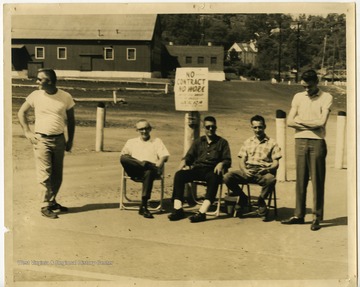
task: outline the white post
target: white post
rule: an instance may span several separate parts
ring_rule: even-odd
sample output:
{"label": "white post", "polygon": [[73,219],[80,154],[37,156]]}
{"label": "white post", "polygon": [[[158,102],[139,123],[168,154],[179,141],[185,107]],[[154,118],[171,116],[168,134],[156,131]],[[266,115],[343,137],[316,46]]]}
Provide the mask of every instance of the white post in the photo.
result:
{"label": "white post", "polygon": [[184,155],[186,154],[192,143],[195,139],[199,137],[200,131],[199,127],[200,125],[200,113],[195,111],[196,112],[186,112],[185,116],[184,135]]}
{"label": "white post", "polygon": [[285,181],[287,180],[286,173],[286,114],[285,112],[281,110],[277,110],[276,113],[276,140],[281,150],[282,157],[279,162],[279,167],[277,171],[277,180],[280,181]]}
{"label": "white post", "polygon": [[337,121],[336,140],[335,161],[335,168],[340,169],[344,168],[343,167],[343,162],[345,146],[346,123],[346,112],[344,111],[340,111],[338,112]]}
{"label": "white post", "polygon": [[[194,111],[190,112],[186,112],[185,114],[184,137],[184,155],[186,154],[192,144],[194,140],[198,138],[200,134],[200,113],[197,111]],[[196,195],[196,186],[191,187],[191,186],[192,185],[188,184],[185,189],[185,198],[186,196],[188,202],[191,201],[192,197],[191,196],[191,192]]]}
{"label": "white post", "polygon": [[117,102],[117,92],[115,89],[113,92],[113,100],[116,105]]}
{"label": "white post", "polygon": [[168,83],[166,83],[165,86],[165,94],[168,94]]}
{"label": "white post", "polygon": [[104,130],[105,122],[105,105],[103,102],[99,102],[98,105],[97,109],[96,126],[96,143],[95,150],[96,152],[103,151]]}

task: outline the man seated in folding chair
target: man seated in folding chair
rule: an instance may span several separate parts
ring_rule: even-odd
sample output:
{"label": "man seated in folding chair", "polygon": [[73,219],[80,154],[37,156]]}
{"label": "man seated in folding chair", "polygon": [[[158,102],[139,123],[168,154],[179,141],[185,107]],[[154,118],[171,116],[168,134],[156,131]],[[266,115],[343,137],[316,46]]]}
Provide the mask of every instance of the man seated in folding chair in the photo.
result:
{"label": "man seated in folding chair", "polygon": [[150,133],[152,128],[149,122],[145,119],[141,119],[136,124],[136,130],[139,132],[140,136],[136,138],[130,139],[127,141],[121,152],[120,161],[128,176],[135,180],[141,180],[143,184],[142,189],[142,196],[141,205],[138,213],[146,218],[153,218],[153,216],[147,208],[148,201],[150,198],[154,180],[162,173],[163,164],[169,159],[169,152],[160,138],[151,138]]}
{"label": "man seated in folding chair", "polygon": [[173,191],[172,198],[174,206],[174,210],[168,217],[171,222],[185,218],[185,214],[182,205],[184,201],[184,194],[185,184],[195,180],[206,181],[207,185],[205,198],[198,212],[190,217],[190,222],[200,222],[206,220],[206,213],[211,205],[215,200],[219,185],[222,183],[222,177],[225,172],[231,165],[231,155],[228,142],[223,138],[216,134],[216,118],[209,116],[204,118],[203,124],[205,135],[200,137],[194,141],[185,156],[182,160],[179,169],[176,173],[174,179]]}
{"label": "man seated in folding chair", "polygon": [[243,213],[249,202],[248,196],[243,191],[239,184],[255,183],[261,186],[262,190],[257,203],[258,208],[257,213],[260,216],[267,216],[268,210],[265,200],[273,189],[276,183],[276,171],[279,165],[279,160],[281,157],[281,152],[280,148],[274,139],[268,137],[265,133],[266,126],[264,117],[255,114],[250,121],[254,135],[246,140],[238,153],[240,170],[231,171],[224,176],[224,182],[230,191],[230,195],[240,196],[240,214]]}

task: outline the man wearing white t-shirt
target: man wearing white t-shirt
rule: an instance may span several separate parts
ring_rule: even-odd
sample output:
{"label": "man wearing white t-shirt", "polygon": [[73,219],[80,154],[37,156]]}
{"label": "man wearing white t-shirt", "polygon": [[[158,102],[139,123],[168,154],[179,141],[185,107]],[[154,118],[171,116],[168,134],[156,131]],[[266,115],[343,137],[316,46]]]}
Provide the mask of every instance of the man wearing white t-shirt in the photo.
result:
{"label": "man wearing white t-shirt", "polygon": [[[62,206],[56,202],[56,197],[58,193],[62,182],[64,151],[71,151],[75,129],[74,102],[72,96],[68,93],[56,87],[56,83],[57,79],[55,71],[51,69],[39,69],[36,82],[39,86],[39,90],[34,91],[28,96],[18,112],[18,117],[26,138],[30,141],[33,146],[36,165],[36,173],[40,188],[43,194],[41,212],[43,216],[53,219],[58,218],[56,211],[66,212],[69,208]],[[27,119],[27,112],[32,108],[34,109],[35,121],[34,132],[31,131]],[[65,126],[67,126],[67,141],[64,135]]]}
{"label": "man wearing white t-shirt", "polygon": [[145,119],[141,119],[136,124],[136,130],[139,132],[140,136],[136,138],[130,139],[127,141],[121,152],[120,161],[126,172],[132,179],[141,179],[143,183],[142,194],[142,203],[138,213],[146,218],[153,218],[153,215],[149,211],[147,207],[148,200],[150,199],[154,179],[160,175],[164,164],[168,159],[170,154],[160,138],[151,138],[150,133],[152,128],[149,122]]}
{"label": "man wearing white t-shirt", "polygon": [[320,223],[323,219],[324,207],[324,200],[326,165],[327,146],[325,140],[326,124],[330,113],[330,109],[333,101],[332,95],[323,91],[318,88],[318,76],[314,70],[308,70],[302,74],[302,84],[305,90],[304,92],[298,93],[293,98],[288,118],[288,126],[295,129],[296,176],[296,206],[294,216],[288,219],[282,221],[282,224],[303,224],[306,211],[306,195],[309,178],[311,178],[313,193],[313,218],[311,226],[311,231],[316,231],[320,229]]}

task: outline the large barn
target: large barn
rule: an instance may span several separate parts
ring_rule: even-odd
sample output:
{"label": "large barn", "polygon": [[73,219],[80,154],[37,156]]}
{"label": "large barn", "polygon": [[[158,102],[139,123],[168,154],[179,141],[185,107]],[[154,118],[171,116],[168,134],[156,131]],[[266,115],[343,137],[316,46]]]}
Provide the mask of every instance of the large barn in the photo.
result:
{"label": "large barn", "polygon": [[12,15],[11,33],[12,41],[12,68],[13,76],[24,74],[30,78],[36,76],[37,69],[44,67],[53,68],[59,77],[121,77],[148,78],[161,76],[161,67],[162,50],[160,25],[157,15],[141,14],[143,15],[122,14],[118,15]]}

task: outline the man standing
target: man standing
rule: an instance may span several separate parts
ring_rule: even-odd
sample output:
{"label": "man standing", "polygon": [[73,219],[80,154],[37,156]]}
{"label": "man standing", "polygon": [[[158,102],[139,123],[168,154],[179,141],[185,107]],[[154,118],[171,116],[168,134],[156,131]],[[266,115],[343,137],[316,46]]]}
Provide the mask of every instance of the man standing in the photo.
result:
{"label": "man standing", "polygon": [[205,199],[198,212],[189,218],[192,223],[206,221],[206,213],[215,199],[219,184],[221,184],[223,175],[231,165],[231,155],[229,145],[227,141],[216,134],[216,118],[209,116],[204,118],[203,126],[204,126],[205,135],[195,140],[182,160],[179,169],[176,173],[174,178],[173,193],[172,198],[174,206],[174,211],[168,217],[170,221],[175,221],[184,218],[185,216],[182,206],[184,199],[185,184],[194,180],[199,180],[206,181],[207,185]]}
{"label": "man standing", "polygon": [[[37,177],[43,196],[43,200],[41,210],[42,215],[48,218],[54,219],[59,217],[54,211],[66,212],[69,208],[62,206],[56,202],[56,197],[58,193],[62,182],[64,151],[71,151],[75,129],[74,102],[70,94],[56,87],[56,83],[57,79],[55,71],[51,69],[39,69],[36,82],[39,86],[39,90],[33,92],[28,96],[18,112],[18,117],[26,138],[33,144]],[[34,108],[35,118],[35,122],[34,133],[30,130],[26,115],[30,108]],[[66,123],[68,136],[67,141],[65,140],[64,131]]]}
{"label": "man standing", "polygon": [[333,98],[330,94],[322,91],[318,87],[318,78],[315,70],[308,70],[302,74],[302,84],[306,91],[298,93],[294,96],[288,118],[288,126],[295,129],[296,174],[296,204],[295,213],[293,217],[282,221],[283,224],[303,224],[306,211],[306,195],[308,182],[310,176],[313,189],[313,220],[311,226],[311,230],[315,231],[320,229],[320,221],[323,220],[324,198],[324,190],[326,167],[325,161],[327,153],[327,148],[325,140],[325,128],[328,119]]}
{"label": "man standing", "polygon": [[281,152],[280,148],[274,139],[269,138],[265,133],[266,126],[264,118],[258,114],[252,117],[250,121],[254,136],[247,139],[242,146],[238,154],[240,160],[239,164],[240,170],[230,172],[225,175],[224,181],[228,188],[232,191],[232,195],[240,196],[240,206],[242,211],[248,202],[248,198],[238,184],[254,183],[259,184],[262,188],[261,194],[258,198],[258,208],[257,213],[261,216],[266,216],[268,211],[265,200],[273,189],[276,182],[276,171],[279,165],[279,160],[281,157]]}
{"label": "man standing", "polygon": [[153,218],[153,216],[150,212],[147,207],[148,200],[150,199],[154,180],[161,175],[164,164],[168,159],[170,154],[163,143],[160,138],[151,138],[150,133],[152,128],[149,122],[145,119],[141,119],[136,124],[136,130],[139,132],[140,136],[136,138],[130,139],[127,141],[121,152],[120,161],[128,175],[134,179],[141,179],[143,183],[142,192],[142,202],[138,213],[146,218]]}

